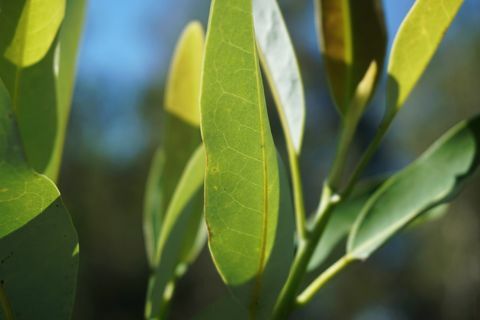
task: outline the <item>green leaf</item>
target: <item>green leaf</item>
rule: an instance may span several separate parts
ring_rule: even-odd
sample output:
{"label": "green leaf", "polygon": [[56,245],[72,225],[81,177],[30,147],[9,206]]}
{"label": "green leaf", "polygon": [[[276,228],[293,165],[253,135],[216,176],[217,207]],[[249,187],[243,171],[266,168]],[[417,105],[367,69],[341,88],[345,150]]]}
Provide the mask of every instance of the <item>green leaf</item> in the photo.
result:
{"label": "green leaf", "polygon": [[68,121],[70,113],[72,99],[75,80],[78,51],[83,29],[86,7],[86,0],[67,0],[65,17],[60,30],[58,43],[55,50],[54,63],[54,68],[58,67],[58,73],[56,73],[56,93],[57,97],[56,109],[57,127],[53,152],[44,173],[49,177],[55,181],[57,179],[60,168]]}
{"label": "green leaf", "polygon": [[209,235],[209,247],[216,267],[223,280],[247,309],[251,317],[261,317],[271,311],[275,297],[287,275],[293,252],[293,229],[291,200],[285,173],[278,160],[269,125],[257,55],[253,25],[252,2],[247,0],[214,0],[211,7],[205,54],[201,99],[202,131],[207,157],[207,165],[205,181],[205,212]]}
{"label": "green leaf", "polygon": [[[148,258],[151,266],[152,266],[164,215],[186,165],[192,154],[201,142],[199,126],[199,96],[201,73],[201,63],[203,55],[204,39],[202,28],[198,22],[192,22],[186,26],[177,44],[166,86],[164,121],[162,133],[162,145],[157,151],[150,169],[144,203],[144,232]],[[202,211],[202,203],[192,210]]]}
{"label": "green leaf", "polygon": [[212,4],[205,55],[203,84],[201,100],[202,116],[202,132],[208,160],[205,187],[206,216],[210,237],[210,248],[217,267],[224,281],[229,284],[241,284],[262,272],[272,248],[278,216],[279,177],[276,153],[269,125],[258,64],[255,45],[251,0],[213,0]]}
{"label": "green leaf", "polygon": [[290,140],[297,154],[300,153],[303,138],[305,118],[305,102],[303,85],[297,60],[291,40],[281,12],[276,0],[253,0],[253,4],[255,31],[260,59],[277,107],[280,119],[285,133],[286,139]]}
{"label": "green leaf", "polygon": [[397,33],[392,48],[388,68],[387,93],[387,108],[390,113],[394,114],[401,108],[430,61],[438,47],[444,35],[457,13],[464,0],[417,0],[402,23]]}
{"label": "green leaf", "polygon": [[[164,218],[159,235],[154,262],[155,268],[154,275],[150,278],[148,297],[147,295],[146,319],[159,319],[164,312],[169,298],[167,291],[168,285],[172,286],[177,272],[184,270],[189,263],[193,261],[192,248],[194,251],[193,255],[198,254],[197,238],[202,224],[202,210],[191,210],[192,207],[197,208],[202,205],[202,192],[199,191],[203,183],[205,167],[205,157],[203,147],[199,147],[188,163],[176,189]],[[203,247],[205,236],[199,239]],[[168,299],[163,299],[166,294]]]}
{"label": "green leaf", "polygon": [[460,123],[450,130],[416,161],[409,166],[386,181],[367,202],[351,230],[348,241],[347,252],[352,258],[365,259],[391,237],[424,212],[438,205],[449,201],[457,194],[467,178],[472,175],[479,162],[480,134],[480,117],[478,116],[472,120]]}
{"label": "green leaf", "polygon": [[240,285],[234,285],[228,284],[229,293],[201,312],[198,319],[270,319],[275,302],[287,278],[288,274],[294,255],[294,222],[292,211],[291,197],[285,169],[279,157],[278,159],[279,163],[280,187],[280,210],[275,236],[274,244],[268,261],[262,273],[248,282]]}
{"label": "green leaf", "polygon": [[[358,1],[354,0],[315,0],[318,32],[321,45],[321,49],[325,59],[328,79],[334,102],[342,115],[346,115],[354,98],[356,88],[366,73],[370,65],[374,62],[378,68],[374,79],[376,84],[383,65],[387,42],[382,8],[379,0]],[[366,100],[369,100],[374,91],[372,90]]]}
{"label": "green leaf", "polygon": [[65,14],[65,8],[66,0],[7,0],[2,2],[2,12],[5,22],[2,24],[10,24],[14,29],[14,33],[8,35],[8,42],[6,47],[2,51],[2,55],[14,64],[20,67],[28,67],[40,61],[49,50],[52,44],[63,19]]}
{"label": "green leaf", "polygon": [[204,32],[200,22],[190,22],[187,26],[181,36],[175,52],[170,71],[166,88],[165,105],[165,109],[179,118],[194,126],[200,126],[200,111],[198,105],[200,86],[204,41]]}
{"label": "green leaf", "polygon": [[6,90],[0,81],[0,236],[0,298],[4,316],[11,314],[17,319],[70,319],[74,296],[78,263],[78,246],[77,237],[69,215],[62,202],[57,188],[48,178],[33,171],[25,161],[12,116],[11,104]]}
{"label": "green leaf", "polygon": [[[44,19],[46,15],[37,16],[46,10],[54,23],[60,11],[62,19],[65,12],[65,1],[32,0],[24,1],[8,0],[0,3],[0,9],[3,17],[0,21],[0,52],[7,52],[10,47],[12,39],[23,32],[27,33],[24,45],[24,51],[18,52],[18,59],[23,61],[24,57],[30,57],[30,52],[37,54],[39,49],[44,47],[42,53],[34,63],[12,63],[12,59],[8,59],[6,54],[0,56],[0,75],[10,93],[27,159],[30,165],[37,171],[45,174],[55,182],[58,174],[65,135],[67,120],[69,112],[75,65],[75,56],[78,44],[84,9],[83,1],[73,0],[68,0],[67,11],[62,30],[54,41],[58,28],[52,30],[52,25],[45,25],[50,19]],[[32,18],[27,21],[20,21],[25,14]],[[45,30],[37,32],[35,28],[45,27]]]}

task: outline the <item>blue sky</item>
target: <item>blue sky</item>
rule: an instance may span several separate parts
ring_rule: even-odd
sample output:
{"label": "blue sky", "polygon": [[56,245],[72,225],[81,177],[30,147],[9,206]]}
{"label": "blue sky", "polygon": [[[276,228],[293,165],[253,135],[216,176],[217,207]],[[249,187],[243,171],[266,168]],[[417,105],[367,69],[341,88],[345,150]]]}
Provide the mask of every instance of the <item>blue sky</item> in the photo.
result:
{"label": "blue sky", "polygon": [[[101,87],[101,110],[85,109],[82,119],[90,122],[88,129],[82,132],[83,138],[94,141],[93,148],[99,153],[108,158],[115,159],[115,163],[128,163],[147,147],[149,136],[137,110],[143,96],[143,90],[149,85],[156,82],[160,84],[167,71],[168,65],[177,37],[188,20],[199,19],[205,22],[208,14],[209,0],[139,0],[135,1],[111,0],[90,0],[88,5],[86,27],[80,52],[78,70],[79,82]],[[385,11],[390,42],[404,16],[414,0],[384,0]],[[312,12],[305,12],[305,18],[298,21],[293,36],[302,37],[300,43],[310,50],[318,50],[314,28],[313,16]],[[473,0],[467,0],[461,14],[467,14],[473,9],[478,11],[479,5]],[[297,0],[285,0],[280,3],[284,5]],[[77,110],[81,115],[83,110]]]}

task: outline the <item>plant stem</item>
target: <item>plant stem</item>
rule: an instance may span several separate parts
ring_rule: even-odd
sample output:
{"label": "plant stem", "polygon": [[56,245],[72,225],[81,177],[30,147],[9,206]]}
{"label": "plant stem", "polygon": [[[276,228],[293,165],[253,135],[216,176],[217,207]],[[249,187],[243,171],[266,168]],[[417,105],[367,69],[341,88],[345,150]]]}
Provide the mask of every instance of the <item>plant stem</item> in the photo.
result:
{"label": "plant stem", "polygon": [[6,320],[14,320],[14,314],[9,300],[1,283],[0,286],[0,304],[1,308],[3,311],[4,316]]}
{"label": "plant stem", "polygon": [[296,299],[296,303],[298,306],[302,306],[310,302],[313,297],[323,286],[326,283],[337,274],[347,266],[354,260],[347,255],[345,255],[335,263],[317,277]]}
{"label": "plant stem", "polygon": [[286,139],[287,150],[289,161],[289,165],[292,182],[295,214],[297,233],[299,238],[299,242],[305,241],[307,237],[305,208],[304,204],[302,183],[300,170],[298,161],[298,157],[296,153],[293,145],[290,138]]}
{"label": "plant stem", "polygon": [[274,310],[272,319],[285,319],[288,314],[294,305],[296,295],[297,291],[306,272],[307,267],[311,257],[322,234],[328,221],[330,214],[337,203],[335,200],[335,196],[327,185],[325,185],[323,190],[322,197],[311,234],[307,241],[300,243],[297,254],[294,261],[288,278],[277,300]]}
{"label": "plant stem", "polygon": [[342,128],[339,142],[335,157],[332,166],[330,173],[327,179],[327,184],[335,191],[339,189],[342,178],[343,172],[346,162],[350,145],[354,136],[356,129],[356,124],[354,120],[352,124],[344,120],[342,123]]}
{"label": "plant stem", "polygon": [[394,117],[394,114],[388,113],[383,119],[379,126],[373,139],[370,143],[363,155],[360,161],[356,167],[350,179],[349,180],[345,189],[342,193],[342,198],[347,198],[353,189],[361,175],[372,158],[377,150],[385,135]]}

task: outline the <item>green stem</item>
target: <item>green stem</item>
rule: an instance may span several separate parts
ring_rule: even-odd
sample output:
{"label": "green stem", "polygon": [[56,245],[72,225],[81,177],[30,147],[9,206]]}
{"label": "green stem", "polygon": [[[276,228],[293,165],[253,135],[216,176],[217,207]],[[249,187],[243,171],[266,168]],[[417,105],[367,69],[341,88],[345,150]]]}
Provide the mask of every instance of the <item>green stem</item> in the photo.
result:
{"label": "green stem", "polygon": [[362,156],[361,160],[356,167],[350,179],[347,184],[347,186],[342,194],[342,198],[347,198],[353,189],[361,175],[372,158],[376,152],[386,133],[395,115],[389,112],[383,119],[373,139]]}
{"label": "green stem", "polygon": [[342,123],[342,128],[339,142],[335,157],[332,166],[330,173],[327,179],[327,184],[335,191],[339,190],[345,166],[347,159],[349,148],[353,139],[356,129],[356,123],[352,119],[353,123],[348,123],[350,122],[344,120]]}
{"label": "green stem", "polygon": [[289,165],[292,182],[293,192],[293,196],[295,211],[296,225],[298,237],[300,242],[305,241],[307,237],[305,208],[304,204],[302,183],[300,169],[298,161],[298,157],[296,153],[293,145],[287,137],[287,150],[289,161]]}
{"label": "green stem", "polygon": [[0,283],[0,305],[6,320],[14,320],[14,314],[9,300],[2,285]]}
{"label": "green stem", "polygon": [[296,300],[296,306],[302,306],[310,302],[313,297],[323,286],[326,283],[337,274],[347,266],[354,260],[347,255],[340,259],[321,274],[298,296]]}
{"label": "green stem", "polygon": [[298,252],[295,258],[288,278],[277,300],[274,310],[272,319],[285,319],[291,310],[293,308],[297,291],[306,272],[310,259],[323,232],[333,209],[336,205],[335,196],[331,191],[331,189],[326,185],[323,190],[321,203],[318,210],[312,231],[309,238],[305,242],[301,242],[298,248]]}

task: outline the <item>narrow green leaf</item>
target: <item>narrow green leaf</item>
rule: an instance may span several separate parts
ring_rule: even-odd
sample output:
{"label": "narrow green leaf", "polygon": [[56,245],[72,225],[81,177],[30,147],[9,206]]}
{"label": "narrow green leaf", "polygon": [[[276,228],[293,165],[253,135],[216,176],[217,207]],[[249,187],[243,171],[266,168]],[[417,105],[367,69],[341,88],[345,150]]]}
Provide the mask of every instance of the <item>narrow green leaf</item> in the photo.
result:
{"label": "narrow green leaf", "polygon": [[203,147],[199,147],[188,163],[176,189],[162,223],[156,250],[154,263],[155,267],[154,275],[150,278],[149,291],[147,296],[146,313],[146,319],[159,319],[165,308],[168,301],[164,298],[168,284],[172,286],[178,269],[185,269],[188,264],[192,261],[191,253],[196,243],[199,227],[202,226],[202,210],[191,210],[191,206],[197,208],[202,202],[202,192],[199,191],[203,183],[205,167],[205,157]]}
{"label": "narrow green leaf", "polygon": [[14,29],[14,33],[8,35],[8,45],[2,50],[2,55],[14,64],[20,67],[28,67],[38,62],[45,56],[52,44],[63,19],[65,12],[66,0],[3,0],[1,9],[5,22],[2,24],[11,24]]}
{"label": "narrow green leaf", "polygon": [[25,161],[12,116],[11,103],[6,90],[0,81],[0,283],[0,289],[3,301],[2,308],[10,310],[15,319],[70,319],[74,296],[78,263],[78,245],[76,233],[69,215],[62,202],[57,188],[48,178],[33,171]]}
{"label": "narrow green leaf", "polygon": [[255,31],[260,59],[275,101],[286,138],[290,140],[297,154],[300,153],[303,138],[305,118],[305,102],[303,85],[297,60],[291,40],[280,9],[276,0],[254,0],[253,4]]}
{"label": "narrow green leaf", "polygon": [[472,120],[460,123],[450,130],[416,161],[409,166],[386,181],[374,194],[363,208],[350,233],[347,248],[348,255],[357,259],[365,259],[391,237],[424,212],[442,203],[449,201],[458,193],[464,182],[474,171],[478,167],[480,150],[480,117],[478,116]]}
{"label": "narrow green leaf", "polygon": [[[199,126],[199,95],[204,42],[203,30],[199,22],[192,22],[186,26],[178,42],[172,61],[171,67],[166,86],[164,117],[162,135],[162,146],[156,151],[157,155],[152,163],[149,175],[144,204],[144,231],[148,258],[151,266],[154,266],[153,262],[163,218],[183,171],[192,154],[201,142]],[[192,208],[192,210],[202,211],[202,203],[196,208]],[[159,153],[163,154],[163,159],[160,159]]]}
{"label": "narrow green leaf", "polygon": [[452,22],[464,0],[417,0],[402,23],[396,36],[392,48],[388,68],[387,93],[387,109],[392,115],[401,108],[424,71],[438,47],[445,33]]}
{"label": "narrow green leaf", "polygon": [[164,213],[162,209],[165,202],[163,198],[162,186],[162,180],[165,163],[165,154],[163,149],[159,148],[155,153],[152,161],[147,179],[144,202],[143,229],[145,240],[146,251],[150,266],[154,265],[154,259],[156,248],[156,242],[158,238],[164,216]]}
{"label": "narrow green leaf", "polygon": [[275,302],[287,278],[288,274],[294,255],[294,222],[292,211],[291,196],[285,168],[279,157],[280,191],[279,203],[280,211],[275,236],[274,245],[262,274],[241,285],[234,285],[228,284],[229,293],[201,312],[198,319],[223,319],[227,318],[238,319],[270,319]]}
{"label": "narrow green leaf", "polygon": [[211,10],[205,56],[201,103],[202,117],[202,131],[208,160],[205,187],[206,216],[210,237],[210,248],[217,267],[224,281],[234,285],[244,283],[262,272],[272,248],[278,216],[278,208],[279,182],[277,158],[268,120],[257,58],[253,28],[252,3],[248,0],[213,0]]}
{"label": "narrow green leaf", "polygon": [[[322,52],[325,58],[328,79],[334,102],[342,115],[347,114],[356,89],[373,61],[377,67],[375,83],[378,79],[383,65],[387,42],[382,8],[379,0],[358,1],[354,0],[315,0],[316,8],[317,26]],[[374,91],[373,89],[366,101],[369,100]]]}
{"label": "narrow green leaf", "polygon": [[[46,175],[55,181],[57,177],[61,158],[70,103],[75,64],[75,59],[83,16],[83,0],[68,0],[64,29],[55,37],[58,28],[54,30],[46,22],[51,21],[44,16],[52,17],[52,23],[57,17],[57,13],[61,11],[62,20],[65,12],[65,1],[31,0],[26,1],[6,0],[0,3],[0,10],[2,14],[0,21],[0,51],[5,52],[9,47],[12,39],[22,32],[27,32],[24,51],[18,53],[21,60],[29,56],[29,51],[37,54],[39,49],[45,47],[41,56],[32,63],[26,63],[15,64],[5,55],[0,56],[0,76],[5,83],[11,97],[27,159],[30,165],[37,171]],[[33,18],[26,21],[19,21],[27,14]],[[37,32],[34,28],[43,26],[46,30]],[[49,13],[38,17],[45,10]],[[50,36],[42,36],[44,31]]]}
{"label": "narrow green leaf", "polygon": [[58,72],[56,72],[56,109],[57,127],[53,152],[44,173],[56,182],[60,168],[68,121],[70,113],[72,99],[75,80],[78,52],[83,28],[86,9],[86,0],[67,0],[65,17],[60,30],[58,43],[55,50],[54,63],[54,68],[58,68]]}
{"label": "narrow green leaf", "polygon": [[174,55],[166,88],[165,105],[165,109],[179,118],[194,126],[200,126],[200,111],[198,105],[200,86],[204,41],[204,32],[200,22],[191,22],[185,29],[181,36]]}

